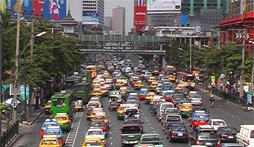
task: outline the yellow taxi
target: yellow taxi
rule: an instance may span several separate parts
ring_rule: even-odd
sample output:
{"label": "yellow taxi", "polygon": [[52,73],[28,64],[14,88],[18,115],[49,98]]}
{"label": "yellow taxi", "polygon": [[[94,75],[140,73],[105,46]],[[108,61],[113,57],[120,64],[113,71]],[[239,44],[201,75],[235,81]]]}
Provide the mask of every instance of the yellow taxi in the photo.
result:
{"label": "yellow taxi", "polygon": [[105,71],[102,76],[104,78],[108,78],[109,76],[109,72]]}
{"label": "yellow taxi", "polygon": [[193,107],[191,103],[181,103],[183,104],[179,104],[178,106],[180,113],[182,117],[188,117],[189,116],[191,112]]}
{"label": "yellow taxi", "polygon": [[94,82],[96,81],[92,82],[92,86],[91,84],[92,88],[100,86],[100,82],[98,81]]}
{"label": "yellow taxi", "polygon": [[97,147],[105,147],[105,142],[101,142],[103,141],[99,138],[93,137],[95,138],[89,138],[83,139],[85,140],[81,143],[82,145],[82,147],[94,147],[92,146]]}
{"label": "yellow taxi", "polygon": [[90,118],[91,121],[94,117],[95,117],[96,113],[100,113],[104,112],[102,108],[93,108],[92,112],[91,112],[90,116],[88,116],[86,117]]}
{"label": "yellow taxi", "polygon": [[127,92],[127,87],[120,87],[120,93],[121,95],[125,95]]}
{"label": "yellow taxi", "polygon": [[154,91],[155,91],[158,86],[158,83],[156,82],[152,82],[149,87],[149,90]]}
{"label": "yellow taxi", "polygon": [[120,80],[118,80],[115,85],[116,87],[116,88],[120,89],[120,87],[125,86],[126,86],[126,83],[124,81]]}
{"label": "yellow taxi", "polygon": [[156,82],[157,81],[156,77],[151,76],[151,77],[148,78],[148,83]]}
{"label": "yellow taxi", "polygon": [[45,138],[41,139],[41,141],[39,143],[39,147],[61,147],[64,145],[56,138]]}
{"label": "yellow taxi", "polygon": [[102,92],[102,95],[105,95],[103,96],[108,95],[109,90],[105,87],[101,87],[100,92]]}
{"label": "yellow taxi", "polygon": [[104,119],[104,122],[108,124],[109,123],[109,119],[104,112],[99,112],[101,113],[96,113],[94,117],[91,119]]}
{"label": "yellow taxi", "polygon": [[149,104],[151,100],[155,95],[155,93],[154,92],[150,92],[146,95],[145,99],[145,103],[148,104]]}
{"label": "yellow taxi", "polygon": [[169,75],[168,77],[170,82],[175,82],[176,80],[176,76],[174,75]]}
{"label": "yellow taxi", "polygon": [[144,88],[144,83],[141,81],[137,81],[134,85],[134,90],[140,90],[143,86]]}
{"label": "yellow taxi", "polygon": [[47,100],[49,101],[45,104],[44,109],[45,114],[48,115],[50,114],[50,110],[51,100]]}
{"label": "yellow taxi", "polygon": [[122,104],[117,108],[116,113],[117,111],[117,119],[122,120],[124,119],[124,109],[129,106],[126,104]]}
{"label": "yellow taxi", "polygon": [[57,115],[53,118],[56,119],[58,123],[63,131],[68,131],[69,132],[71,128],[71,120],[70,120],[68,115],[65,113],[57,113]]}
{"label": "yellow taxi", "polygon": [[103,95],[102,91],[98,90],[94,90],[91,92],[91,96],[102,96]]}

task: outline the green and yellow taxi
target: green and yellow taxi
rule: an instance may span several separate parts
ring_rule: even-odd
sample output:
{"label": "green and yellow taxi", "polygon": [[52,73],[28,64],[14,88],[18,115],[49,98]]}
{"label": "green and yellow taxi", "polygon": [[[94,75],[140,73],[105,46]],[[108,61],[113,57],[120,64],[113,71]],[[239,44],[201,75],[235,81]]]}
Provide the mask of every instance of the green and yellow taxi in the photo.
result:
{"label": "green and yellow taxi", "polygon": [[155,96],[155,93],[154,92],[150,92],[146,95],[145,100],[145,104],[150,104],[151,99]]}
{"label": "green and yellow taxi", "polygon": [[117,119],[122,120],[124,119],[124,111],[127,106],[128,108],[128,104],[119,104],[121,105],[117,108],[116,113],[117,111]]}
{"label": "green and yellow taxi", "polygon": [[104,112],[102,108],[93,108],[93,109],[90,115],[88,116],[87,117],[91,120],[95,117],[97,113],[103,113]]}
{"label": "green and yellow taxi", "polygon": [[152,76],[150,77],[149,77],[147,81],[148,81],[148,83],[156,82],[157,81],[156,77]]}
{"label": "green and yellow taxi", "polygon": [[192,110],[193,107],[191,103],[181,103],[183,104],[179,104],[178,106],[180,113],[182,117],[186,117],[190,116],[190,114]]}
{"label": "green and yellow taxi", "polygon": [[107,143],[103,142],[102,141],[100,138],[94,137],[92,138],[85,138],[83,142],[81,143],[82,145],[82,147],[105,147],[105,144]]}
{"label": "green and yellow taxi", "polygon": [[149,87],[149,90],[152,91],[156,91],[157,86],[158,88],[158,83],[156,82],[152,82]]}
{"label": "green and yellow taxi", "polygon": [[99,88],[99,90],[96,89],[92,91],[90,95],[93,96],[102,96],[103,94],[102,90],[101,92]]}
{"label": "green and yellow taxi", "polygon": [[117,80],[116,85],[115,83],[115,88],[118,89],[120,89],[120,87],[125,86],[127,85],[125,81],[123,80]]}
{"label": "green and yellow taxi", "polygon": [[120,91],[121,97],[122,99],[126,99],[127,87],[125,85],[124,87],[120,87]]}
{"label": "green and yellow taxi", "polygon": [[54,137],[50,138],[52,137],[48,138],[45,138],[41,139],[39,143],[39,147],[63,147],[62,141],[61,143],[57,138],[52,138]]}
{"label": "green and yellow taxi", "polygon": [[143,86],[144,88],[144,83],[143,82],[139,80],[140,81],[137,81],[134,85],[134,90],[140,90]]}
{"label": "green and yellow taxi", "polygon": [[62,130],[65,131],[69,132],[71,128],[71,120],[70,120],[68,115],[65,113],[57,113],[57,115],[53,118],[56,119]]}
{"label": "green and yellow taxi", "polygon": [[108,71],[104,71],[103,75],[101,76],[104,78],[108,78],[109,76],[109,72]]}

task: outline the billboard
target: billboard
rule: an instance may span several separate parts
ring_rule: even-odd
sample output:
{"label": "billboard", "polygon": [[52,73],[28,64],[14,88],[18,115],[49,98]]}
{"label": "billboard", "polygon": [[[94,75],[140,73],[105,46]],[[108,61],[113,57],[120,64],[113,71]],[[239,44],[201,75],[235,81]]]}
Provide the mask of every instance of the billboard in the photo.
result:
{"label": "billboard", "polygon": [[136,32],[139,32],[140,30],[145,28],[146,24],[146,10],[147,12],[146,6],[137,6],[135,7],[134,22],[134,27]]}
{"label": "billboard", "polygon": [[147,0],[147,11],[170,11],[181,10],[181,0]]}
{"label": "billboard", "polygon": [[23,17],[26,19],[30,19],[33,15],[36,16],[41,16],[46,19],[49,20],[53,20],[57,21],[58,20],[62,20],[66,15],[66,0],[7,0],[8,7],[10,7],[10,9],[13,15],[13,17],[16,17],[16,13],[19,12],[21,12]]}
{"label": "billboard", "polygon": [[95,11],[83,11],[82,18],[82,24],[98,24],[99,22],[99,14]]}

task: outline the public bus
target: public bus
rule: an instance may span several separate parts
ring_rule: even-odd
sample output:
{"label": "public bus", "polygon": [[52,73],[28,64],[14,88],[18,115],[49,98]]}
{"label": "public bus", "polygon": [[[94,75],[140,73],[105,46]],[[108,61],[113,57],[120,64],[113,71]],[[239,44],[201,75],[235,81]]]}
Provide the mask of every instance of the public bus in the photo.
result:
{"label": "public bus", "polygon": [[170,82],[176,82],[177,76],[176,71],[178,70],[173,66],[169,66],[171,65],[167,66],[164,66],[163,69],[166,74],[167,74]]}
{"label": "public bus", "polygon": [[51,97],[51,101],[50,110],[54,118],[57,114],[58,113],[64,113],[68,114],[69,118],[72,119],[73,117],[73,109],[74,111],[73,104],[73,96],[71,92],[63,91],[60,92],[62,93],[57,93]]}
{"label": "public bus", "polygon": [[196,85],[195,81],[195,77],[194,74],[189,74],[185,72],[178,72],[178,76],[177,74],[178,79],[182,81],[183,83],[187,83],[188,87],[192,90],[194,89]]}
{"label": "public bus", "polygon": [[91,85],[90,83],[81,83],[74,85],[72,90],[73,92],[73,98],[76,100],[83,100],[81,101],[85,104],[88,103],[89,99],[90,99],[90,95],[88,94],[90,94],[92,90]]}
{"label": "public bus", "polygon": [[91,78],[96,78],[98,73],[97,72],[97,66],[95,65],[89,65],[85,67],[85,71],[88,72],[92,73],[91,74]]}

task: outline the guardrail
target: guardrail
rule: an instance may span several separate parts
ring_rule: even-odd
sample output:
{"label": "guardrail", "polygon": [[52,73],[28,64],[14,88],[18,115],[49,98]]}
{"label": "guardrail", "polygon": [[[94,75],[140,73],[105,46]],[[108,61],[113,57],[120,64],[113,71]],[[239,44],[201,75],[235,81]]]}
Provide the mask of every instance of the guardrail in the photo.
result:
{"label": "guardrail", "polygon": [[124,50],[110,49],[80,49],[81,52],[88,53],[98,52],[109,53],[120,53],[129,54],[127,53],[132,54],[153,54],[164,55],[166,54],[166,50],[130,50],[132,49],[128,50]]}
{"label": "guardrail", "polygon": [[12,140],[13,142],[13,140],[19,133],[19,123],[17,120],[17,122],[10,126],[3,134],[0,138],[0,147],[6,147]]}
{"label": "guardrail", "polygon": [[233,103],[243,106],[246,106],[246,99],[240,99],[240,96],[235,94],[227,93],[216,88],[212,88],[212,94],[222,98]]}

